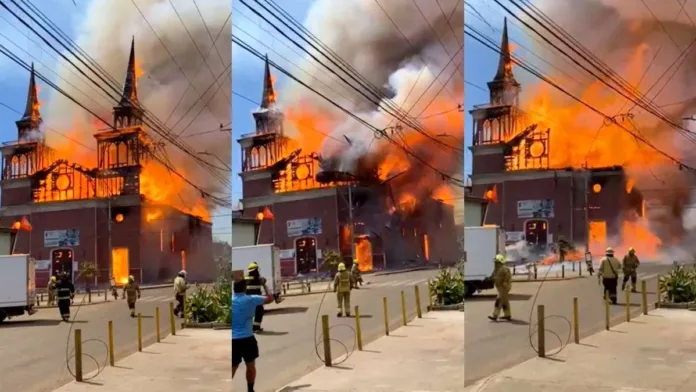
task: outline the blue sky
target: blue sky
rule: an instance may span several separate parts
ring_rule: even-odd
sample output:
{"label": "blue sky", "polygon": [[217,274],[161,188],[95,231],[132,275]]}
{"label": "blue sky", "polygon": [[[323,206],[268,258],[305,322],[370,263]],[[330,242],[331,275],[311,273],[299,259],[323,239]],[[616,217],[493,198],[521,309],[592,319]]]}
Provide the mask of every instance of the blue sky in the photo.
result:
{"label": "blue sky", "polygon": [[[57,80],[55,72],[58,55],[5,10],[0,8],[0,43],[26,62],[34,62],[37,71],[50,79]],[[29,75],[23,68],[0,55],[0,142],[12,141],[17,139],[15,121],[19,119],[24,109]],[[77,35],[79,26],[90,4],[90,0],[76,0],[77,6],[73,4],[73,0],[41,0],[41,2],[32,2],[62,30],[74,40]],[[220,240],[231,242],[231,232],[229,211],[220,210],[212,212],[215,237]],[[49,98],[52,90],[37,79],[39,87],[39,101],[46,102]],[[84,148],[79,145],[75,148]],[[114,75],[117,79],[121,77]]]}
{"label": "blue sky", "polygon": [[[239,173],[241,169],[240,147],[236,140],[243,134],[254,132],[254,124],[252,113],[258,106],[262,95],[264,64],[262,60],[250,54],[233,43],[232,56],[232,88],[233,92],[232,121],[233,134],[232,151],[232,163],[233,173]],[[278,33],[274,30],[263,20],[254,14],[238,0],[233,0],[232,19],[232,30],[234,34],[260,52],[268,54],[269,59],[292,72],[296,69],[294,64],[300,65],[304,60],[298,54],[299,49],[290,48],[291,42],[278,38]],[[313,0],[294,0],[282,4],[283,8],[297,20],[303,22]],[[234,174],[232,194],[234,207],[242,195],[242,184],[239,176]],[[275,85],[277,94],[282,96],[287,77],[271,69],[276,80]]]}

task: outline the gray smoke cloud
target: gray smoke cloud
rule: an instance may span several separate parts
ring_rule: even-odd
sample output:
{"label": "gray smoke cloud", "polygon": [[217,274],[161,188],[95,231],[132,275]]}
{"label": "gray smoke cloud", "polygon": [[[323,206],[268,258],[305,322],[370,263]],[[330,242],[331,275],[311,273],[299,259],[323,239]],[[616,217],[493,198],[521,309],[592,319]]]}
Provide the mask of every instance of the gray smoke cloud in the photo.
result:
{"label": "gray smoke cloud", "polygon": [[[304,23],[305,27],[397,105],[416,117],[454,109],[447,114],[419,120],[431,134],[447,134],[440,141],[463,148],[463,115],[455,107],[463,101],[463,54],[463,2],[455,0],[419,0],[415,2],[396,0],[365,0],[343,1],[319,0],[313,4]],[[373,132],[345,114],[305,87],[292,83],[279,93],[279,100],[287,115],[286,129],[289,135],[298,139],[305,150],[315,150],[332,162],[332,169],[356,173],[367,161],[373,164],[388,157],[403,157],[403,153],[384,138],[375,139]],[[346,109],[380,129],[398,124],[391,116],[378,109],[377,98],[372,102],[349,87],[336,76],[330,74],[309,57],[303,64],[304,70],[318,80],[299,72],[295,74],[312,87],[335,100]],[[403,137],[415,153],[447,174],[461,177],[463,161],[431,141],[425,141],[412,129],[405,127],[398,133],[389,133],[398,140]],[[444,183],[441,177],[415,161],[411,166],[420,168],[393,182],[396,189],[407,190],[418,198],[426,196]],[[313,118],[315,126],[331,135],[327,137],[298,124],[297,118]],[[314,55],[352,84],[358,84],[319,53],[312,51]],[[396,165],[393,175],[404,168]]]}
{"label": "gray smoke cloud", "polygon": [[[196,152],[206,152],[216,156],[228,166],[231,160],[230,132],[205,132],[230,127],[231,84],[230,79],[231,44],[229,16],[231,8],[230,2],[223,0],[208,0],[199,3],[200,15],[193,2],[186,0],[173,1],[174,8],[168,0],[139,0],[137,9],[132,2],[120,0],[93,0],[88,6],[84,20],[77,28],[77,44],[114,78],[120,86],[124,82],[131,40],[134,36],[137,67],[143,74],[138,81],[139,99],[146,109],[163,122]],[[82,109],[55,91],[42,109],[46,125],[96,150],[93,133],[106,127]],[[68,63],[60,63],[57,70],[61,77],[57,84],[81,102],[111,122],[112,118],[111,109],[116,103],[94,87]],[[227,192],[223,185],[174,146],[166,146],[172,165],[193,182],[210,192]],[[96,152],[72,146],[73,141],[48,133],[49,143],[62,151],[70,151],[69,160],[92,166],[96,165]],[[181,193],[187,206],[199,199],[199,192],[187,186]],[[202,157],[220,168],[218,159]],[[152,32],[148,22],[156,32],[160,39]],[[97,80],[85,67],[80,67]],[[151,130],[150,135],[159,139]]]}
{"label": "gray smoke cloud", "polygon": [[[614,70],[624,77],[632,72],[636,74],[636,53],[642,52],[643,61],[637,73],[642,79],[639,89],[657,104],[673,122],[682,124],[682,117],[695,115],[696,109],[696,98],[693,93],[696,88],[696,55],[694,51],[696,36],[696,2],[668,2],[656,0],[641,2],[626,0],[591,0],[573,1],[537,0],[535,5]],[[643,165],[627,162],[626,169],[646,198],[650,229],[658,235],[667,247],[674,245],[668,252],[672,257],[682,257],[695,251],[692,239],[696,238],[696,216],[689,206],[696,197],[690,193],[694,183],[694,176],[672,164]],[[660,149],[692,166],[696,163],[692,151],[694,142],[661,120],[637,107],[632,112],[635,116],[632,121],[643,136]],[[566,62],[560,61],[558,55],[550,55],[550,49],[534,43],[534,50],[564,70],[573,69]],[[623,107],[625,100],[615,99],[612,105],[604,105],[605,113],[612,115],[628,112],[632,104]],[[634,155],[655,154],[650,147],[643,145]],[[566,87],[570,82],[553,69],[547,73],[564,80]],[[693,121],[687,121],[684,126],[695,130]],[[577,93],[583,89],[576,84],[572,89]],[[549,33],[540,28],[544,35],[550,37]],[[583,82],[589,81],[591,77],[584,77]],[[685,50],[684,61],[679,60]],[[597,116],[597,126],[602,121]],[[592,131],[596,130],[596,125],[591,125]]]}

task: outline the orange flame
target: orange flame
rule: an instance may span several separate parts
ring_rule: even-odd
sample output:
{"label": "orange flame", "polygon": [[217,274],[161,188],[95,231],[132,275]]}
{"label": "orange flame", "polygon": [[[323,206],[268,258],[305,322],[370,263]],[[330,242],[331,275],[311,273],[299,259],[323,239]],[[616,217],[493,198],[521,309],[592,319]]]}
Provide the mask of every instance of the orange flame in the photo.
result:
{"label": "orange flame", "polygon": [[150,211],[146,213],[146,220],[147,222],[151,222],[158,219],[162,217],[162,215],[163,215],[161,210],[153,210],[155,211]]}

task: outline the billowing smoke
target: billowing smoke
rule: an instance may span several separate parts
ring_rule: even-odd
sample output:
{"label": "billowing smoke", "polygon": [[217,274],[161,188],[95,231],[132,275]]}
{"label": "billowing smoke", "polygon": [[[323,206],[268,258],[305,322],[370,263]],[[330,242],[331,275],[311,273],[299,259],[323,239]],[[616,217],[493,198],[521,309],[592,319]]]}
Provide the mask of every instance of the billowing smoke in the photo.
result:
{"label": "billowing smoke", "polygon": [[[413,153],[448,175],[462,176],[463,114],[456,109],[463,100],[463,2],[455,0],[439,0],[439,5],[430,0],[407,1],[393,0],[359,0],[339,2],[330,0],[318,0],[311,8],[304,25],[372,85],[376,86],[380,97],[376,97],[322,55],[313,50],[313,55],[335,70],[338,75],[368,95],[369,99],[349,87],[335,75],[331,74],[311,59],[303,63],[306,71],[316,79],[297,73],[310,86],[334,100],[348,111],[380,129],[386,128],[386,135],[401,143],[406,142]],[[300,140],[302,146],[314,146],[326,160],[331,160],[333,170],[356,173],[366,167],[376,167],[388,159],[399,160],[411,168],[408,174],[400,177],[392,183],[395,188],[414,194],[418,199],[427,196],[444,183],[443,178],[420,162],[406,155],[383,135],[378,135],[303,86],[292,84],[278,95],[287,113],[289,135]],[[414,117],[418,117],[421,124],[441,145],[403,124],[403,129],[393,128],[400,122],[377,106],[380,102],[385,106],[388,100]],[[297,118],[309,119],[331,135],[327,137],[309,129],[303,129]],[[404,171],[404,164],[394,164],[387,176]],[[447,113],[424,118],[439,112]],[[456,146],[450,149],[441,144]]]}
{"label": "billowing smoke", "polygon": [[[675,123],[682,124],[681,117],[696,115],[696,99],[692,93],[696,88],[696,25],[696,3],[649,0],[642,2],[622,0],[588,0],[576,1],[536,0],[535,4],[552,19],[615,71],[624,77],[632,71],[640,76],[640,91],[647,95]],[[651,228],[675,256],[686,248],[693,254],[693,238],[696,234],[696,217],[689,205],[695,197],[691,193],[694,183],[694,175],[670,163],[647,166],[628,162],[626,167],[629,174],[636,182],[636,188],[644,194],[648,205],[647,210]],[[632,121],[641,134],[662,150],[692,167],[696,162],[692,153],[695,137],[686,135],[638,107],[630,112],[635,116]],[[580,77],[583,71],[573,71],[570,63],[560,60],[561,55],[550,55],[548,47],[535,44],[534,50],[559,67],[586,82],[593,78],[588,76]],[[609,115],[627,113],[633,104],[626,105],[623,99],[615,99],[615,109]],[[564,80],[566,86],[573,83],[555,70],[549,69],[549,73]],[[649,146],[642,146],[639,155],[656,154]],[[693,121],[686,121],[683,126],[696,130]],[[641,64],[636,64],[635,55],[640,52],[642,59]],[[581,88],[577,84],[570,89],[577,93]],[[551,37],[550,33],[538,27],[546,37]],[[618,98],[615,92],[608,93]]]}
{"label": "billowing smoke", "polygon": [[[94,0],[89,4],[83,23],[77,27],[77,44],[114,78],[119,85],[123,85],[131,42],[134,37],[137,72],[142,74],[137,81],[140,101],[149,112],[164,123],[196,152],[208,152],[229,165],[231,152],[229,131],[212,132],[222,127],[229,129],[231,92],[230,72],[231,48],[229,15],[230,3],[224,0],[209,0],[198,3],[200,15],[193,2],[185,0],[174,1],[174,8],[168,0],[139,0],[137,9],[132,2],[117,0]],[[107,127],[69,100],[54,92],[44,107],[43,115],[47,126],[60,131],[94,150],[90,151],[73,145],[73,141],[48,132],[49,143],[60,151],[70,151],[68,159],[91,166],[95,165],[96,143],[92,134]],[[112,119],[111,109],[116,102],[94,86],[69,64],[63,63],[57,66],[61,79],[56,84],[111,123]],[[167,146],[166,150],[172,165],[198,185],[212,193],[225,191],[222,184],[174,146]],[[181,192],[182,196],[190,201],[200,196],[196,190],[184,188]],[[116,94],[88,71],[86,66],[77,64],[111,94]],[[218,159],[202,157],[217,166],[222,166]],[[156,140],[160,139],[153,130],[149,134]]]}

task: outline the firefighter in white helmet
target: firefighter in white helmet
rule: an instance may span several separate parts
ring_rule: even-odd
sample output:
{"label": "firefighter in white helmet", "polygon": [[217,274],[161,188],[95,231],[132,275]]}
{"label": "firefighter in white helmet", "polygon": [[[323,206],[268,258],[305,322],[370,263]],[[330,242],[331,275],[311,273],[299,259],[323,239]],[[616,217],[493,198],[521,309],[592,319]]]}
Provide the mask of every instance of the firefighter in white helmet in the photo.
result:
{"label": "firefighter in white helmet", "polygon": [[178,274],[174,281],[174,288],[175,298],[177,302],[176,307],[174,311],[176,315],[183,318],[185,311],[185,298],[186,292],[190,286],[186,284],[186,279],[187,273],[185,270],[181,270]]}
{"label": "firefighter in white helmet", "polygon": [[495,265],[492,277],[497,293],[497,297],[494,306],[493,314],[487,317],[491,320],[497,321],[502,310],[504,314],[501,318],[508,321],[512,319],[509,298],[509,293],[511,289],[512,281],[512,275],[508,267],[505,265],[506,261],[504,256],[500,254],[497,254],[494,260]]}
{"label": "firefighter in white helmet", "polygon": [[622,268],[620,261],[614,256],[614,250],[610,247],[605,250],[605,256],[601,261],[598,273],[598,277],[602,280],[605,296],[608,296],[613,305],[617,304],[618,271]]}

